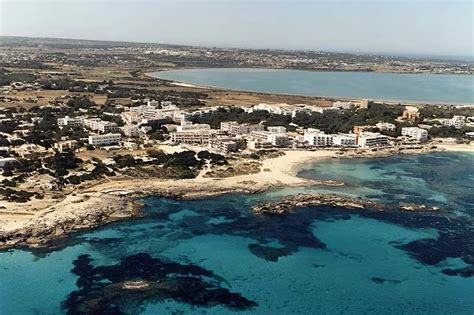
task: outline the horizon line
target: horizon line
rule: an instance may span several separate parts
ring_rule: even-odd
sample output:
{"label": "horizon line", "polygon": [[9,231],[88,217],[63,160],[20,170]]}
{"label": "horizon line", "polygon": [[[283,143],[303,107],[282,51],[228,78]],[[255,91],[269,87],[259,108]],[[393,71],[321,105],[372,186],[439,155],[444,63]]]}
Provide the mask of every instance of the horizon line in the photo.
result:
{"label": "horizon line", "polygon": [[429,54],[425,53],[403,52],[394,53],[392,52],[342,50],[299,48],[266,48],[223,45],[183,44],[174,43],[154,42],[150,41],[148,42],[128,40],[113,40],[78,38],[39,36],[13,35],[6,35],[0,34],[0,38],[4,37],[17,38],[40,39],[63,40],[69,40],[112,43],[137,44],[141,44],[186,47],[198,48],[219,49],[254,50],[286,51],[303,52],[318,52],[333,53],[348,54],[366,56],[372,56],[395,57],[410,59],[422,59],[434,61],[438,60],[449,61],[469,62],[470,63],[474,62],[474,55],[439,55],[435,53]]}

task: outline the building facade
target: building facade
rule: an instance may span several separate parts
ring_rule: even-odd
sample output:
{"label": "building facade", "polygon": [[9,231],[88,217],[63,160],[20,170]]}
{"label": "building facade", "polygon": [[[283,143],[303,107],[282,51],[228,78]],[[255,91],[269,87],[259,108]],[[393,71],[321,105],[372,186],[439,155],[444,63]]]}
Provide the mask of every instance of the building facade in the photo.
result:
{"label": "building facade", "polygon": [[357,135],[353,134],[336,134],[338,135],[333,135],[333,141],[332,145],[334,146],[343,147],[353,147],[357,145]]}
{"label": "building facade", "polygon": [[109,133],[111,134],[95,135],[90,135],[88,139],[88,141],[90,145],[99,146],[103,146],[119,144],[121,140],[121,134],[117,133]]}
{"label": "building facade", "polygon": [[304,141],[308,143],[308,145],[312,146],[321,147],[328,147],[333,145],[333,136],[325,133],[317,129],[314,129],[310,128],[306,130],[305,129],[304,137]]}
{"label": "building facade", "polygon": [[90,130],[95,131],[102,133],[113,133],[119,131],[119,128],[117,124],[112,122],[106,121],[104,121],[99,118],[86,118],[88,119],[84,119],[84,126],[85,126],[90,129]]}
{"label": "building facade", "polygon": [[178,144],[182,143],[187,144],[209,144],[209,142],[211,134],[209,131],[205,130],[200,131],[202,130],[194,131],[196,130],[192,131],[187,131],[175,132],[170,134],[171,138],[170,139],[171,143]]}
{"label": "building facade", "polygon": [[388,137],[379,133],[369,132],[362,132],[358,134],[357,142],[358,146],[363,148],[382,147],[387,146],[388,144]]}
{"label": "building facade", "polygon": [[210,138],[209,142],[209,146],[210,148],[222,153],[226,153],[235,152],[237,151],[237,142],[233,139],[230,137],[221,136],[217,137],[218,136],[214,136]]}
{"label": "building facade", "polygon": [[221,124],[220,129],[229,133],[230,134],[235,135],[242,134],[246,134],[250,133],[254,131],[263,131],[265,127],[261,124],[240,124],[234,121],[229,121],[227,122],[221,122]]}
{"label": "building facade", "polygon": [[428,131],[424,129],[417,127],[403,127],[401,133],[403,136],[407,136],[416,140],[422,142],[426,141],[428,138]]}
{"label": "building facade", "polygon": [[68,116],[63,117],[65,118],[58,118],[57,120],[57,124],[59,127],[68,126],[82,126],[84,123],[84,117],[77,117],[73,118]]}

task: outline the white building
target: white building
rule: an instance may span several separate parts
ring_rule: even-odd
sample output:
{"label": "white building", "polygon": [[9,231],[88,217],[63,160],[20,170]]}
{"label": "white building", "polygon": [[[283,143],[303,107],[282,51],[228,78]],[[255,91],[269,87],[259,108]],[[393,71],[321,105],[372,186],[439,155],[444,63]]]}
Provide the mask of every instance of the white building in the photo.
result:
{"label": "white building", "polygon": [[181,124],[183,125],[178,125],[176,130],[177,132],[196,131],[208,131],[211,129],[210,125],[206,124]]}
{"label": "white building", "polygon": [[288,116],[295,117],[297,113],[301,112],[308,113],[314,112],[323,113],[324,111],[337,109],[337,107],[322,107],[304,104],[299,104],[291,105],[284,103],[276,104],[272,104],[260,103],[245,111],[248,112],[252,112],[256,110],[264,110],[269,112],[269,113]]}
{"label": "white building", "polygon": [[272,143],[268,141],[264,141],[256,139],[252,139],[247,142],[247,148],[251,150],[262,150],[271,149],[274,147]]}
{"label": "white building", "polygon": [[221,124],[220,129],[229,133],[230,134],[234,135],[243,134],[247,134],[254,131],[263,131],[265,127],[261,124],[238,124],[237,122],[233,121],[229,121],[227,122],[221,122]]}
{"label": "white building", "polygon": [[265,144],[265,146],[268,146],[268,142],[273,147],[284,147],[288,146],[290,142],[288,136],[284,133],[276,133],[268,131],[266,131],[260,130],[262,131],[252,131],[247,137],[248,139],[253,140],[255,145],[259,146],[259,143]]}
{"label": "white building", "polygon": [[336,101],[337,102],[333,102],[333,108],[338,109],[342,109],[347,110],[352,108],[356,105],[352,102],[348,102]]}
{"label": "white building", "polygon": [[450,119],[446,119],[440,120],[443,125],[455,127],[456,129],[460,129],[464,127],[466,123],[466,118],[465,116],[455,115]]}
{"label": "white building", "polygon": [[124,134],[129,137],[139,137],[140,133],[140,125],[132,124],[127,124],[121,128]]}
{"label": "white building", "polygon": [[328,147],[333,145],[333,135],[326,134],[323,132],[317,129],[310,128],[304,131],[304,141],[305,141],[311,146],[324,147]]}
{"label": "white building", "polygon": [[84,117],[78,117],[74,118],[67,116],[63,117],[65,118],[59,118],[57,119],[57,123],[59,127],[68,126],[80,126],[84,124]]}
{"label": "white building", "polygon": [[305,105],[303,109],[300,110],[300,112],[304,112],[309,114],[312,112],[316,112],[322,114],[326,111],[330,109],[329,107],[324,107],[309,105]]}
{"label": "white building", "polygon": [[426,141],[428,137],[428,131],[424,129],[417,127],[403,127],[401,133],[402,135],[407,136],[421,142]]}
{"label": "white building", "polygon": [[180,110],[179,112],[179,108],[175,105],[168,101],[161,102],[161,108],[157,108],[159,102],[155,101],[148,101],[148,105],[143,105],[132,107],[128,111],[121,114],[122,119],[127,123],[139,123],[148,121],[159,120],[166,118],[169,118],[174,120],[177,119],[180,121],[184,120],[190,116]]}
{"label": "white building", "polygon": [[170,101],[161,101],[160,104],[162,108],[172,108],[176,109],[178,107],[175,105]]}
{"label": "white building", "polygon": [[103,133],[111,133],[115,132],[119,130],[119,128],[116,123],[101,120],[100,118],[87,118],[89,119],[84,119],[84,125],[91,130],[96,131]]}
{"label": "white building", "polygon": [[175,111],[173,115],[173,121],[177,122],[178,123],[182,123],[188,120],[193,116],[191,115],[193,114],[182,111]]}
{"label": "white building", "polygon": [[0,158],[0,167],[4,167],[7,164],[12,163],[16,161],[16,159],[11,157],[6,157],[8,158]]}
{"label": "white building", "polygon": [[222,107],[215,106],[211,107],[205,107],[199,108],[195,110],[194,109],[191,113],[190,112],[191,116],[197,115],[201,116],[205,114],[211,113],[217,111],[221,108],[224,108]]}
{"label": "white building", "polygon": [[253,110],[264,110],[269,112],[270,113],[280,115],[284,115],[291,116],[293,113],[293,107],[287,104],[282,103],[280,104],[271,104],[261,103],[254,106],[253,105]]}
{"label": "white building", "polygon": [[164,118],[173,118],[175,114],[175,112],[179,111],[179,108],[175,105],[168,101],[162,101],[161,103],[161,107],[160,111]]}
{"label": "white building", "polygon": [[237,150],[237,142],[232,138],[224,136],[220,136],[218,137],[216,136],[211,138],[209,142],[209,146],[210,148],[220,152],[225,153],[236,152]]}
{"label": "white building", "polygon": [[[164,118],[163,112],[155,107],[150,105],[140,105],[142,106],[131,107],[129,111],[130,112],[129,117],[131,117],[131,119],[140,120],[159,120]],[[124,117],[123,113],[121,117]]]}
{"label": "white building", "polygon": [[175,132],[170,134],[171,138],[170,139],[171,143],[178,144],[178,143],[193,144],[209,144],[209,142],[211,135],[211,131],[209,130],[189,130],[191,131],[187,131]]}
{"label": "white building", "polygon": [[146,134],[152,130],[152,127],[148,126],[141,126],[139,129],[141,133]]}
{"label": "white building", "polygon": [[141,123],[143,119],[141,114],[139,112],[135,111],[125,111],[127,112],[122,112],[121,115],[122,120],[127,124]]}
{"label": "white building", "polygon": [[99,146],[104,146],[116,144],[119,144],[121,140],[121,134],[117,133],[109,133],[111,134],[95,135],[90,135],[88,139],[88,141],[90,145]]}
{"label": "white building", "polygon": [[360,132],[358,136],[358,140],[357,142],[358,146],[363,148],[380,147],[387,146],[388,144],[388,137],[379,133],[369,132]]}
{"label": "white building", "polygon": [[333,135],[333,146],[344,147],[352,147],[357,145],[357,135],[355,134],[336,134],[338,135]]}
{"label": "white building", "polygon": [[394,131],[396,130],[396,126],[393,124],[385,122],[378,122],[376,125],[377,128],[382,131],[383,130]]}
{"label": "white building", "polygon": [[285,127],[281,126],[269,126],[271,127],[267,127],[267,129],[270,133],[277,134],[283,134],[287,132],[287,129]]}
{"label": "white building", "polygon": [[273,144],[273,146],[278,147],[287,147],[290,143],[290,141],[288,137],[285,133],[271,133],[267,136],[267,140]]}
{"label": "white building", "polygon": [[152,107],[157,107],[159,105],[158,101],[154,100],[147,100],[147,106]]}
{"label": "white building", "polygon": [[78,147],[78,142],[75,140],[64,140],[66,141],[61,141],[57,142],[54,144],[54,148],[58,150],[59,152],[63,152],[67,150],[76,150]]}

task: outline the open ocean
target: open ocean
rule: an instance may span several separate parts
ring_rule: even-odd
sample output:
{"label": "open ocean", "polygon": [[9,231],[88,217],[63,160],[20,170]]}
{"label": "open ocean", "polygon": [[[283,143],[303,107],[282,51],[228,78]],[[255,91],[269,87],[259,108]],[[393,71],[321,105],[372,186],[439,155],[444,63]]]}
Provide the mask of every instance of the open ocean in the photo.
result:
{"label": "open ocean", "polygon": [[[174,200],[163,198],[145,198],[142,218],[113,223],[91,231],[76,233],[57,243],[55,248],[33,250],[19,249],[0,252],[0,314],[51,314],[74,313],[84,309],[84,303],[96,306],[103,313],[116,314],[120,311],[127,314],[432,314],[472,314],[474,310],[474,153],[434,153],[371,159],[329,160],[305,166],[298,174],[304,177],[342,180],[348,185],[341,187],[307,187],[279,189],[256,195],[232,195],[194,200]],[[435,213],[356,211],[324,207],[309,207],[284,215],[257,216],[251,213],[250,207],[261,200],[278,200],[289,193],[327,191],[370,198],[389,205],[412,202],[438,206],[443,210]],[[151,279],[168,290],[145,294],[138,290],[113,290],[126,280]]]}
{"label": "open ocean", "polygon": [[389,101],[405,101],[450,104],[474,104],[474,75],[424,74],[381,73],[371,72],[318,72],[295,70],[251,69],[222,68],[220,69],[191,69],[156,72],[149,74],[153,77],[204,86],[209,86],[234,90],[241,90],[272,93],[312,96],[343,97],[352,98],[365,98]]}

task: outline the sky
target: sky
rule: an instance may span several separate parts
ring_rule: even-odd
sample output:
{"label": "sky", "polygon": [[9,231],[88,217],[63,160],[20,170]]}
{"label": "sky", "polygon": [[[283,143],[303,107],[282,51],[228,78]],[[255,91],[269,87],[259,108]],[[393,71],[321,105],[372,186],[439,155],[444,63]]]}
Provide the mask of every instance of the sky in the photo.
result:
{"label": "sky", "polygon": [[0,0],[0,35],[128,41],[227,47],[316,50],[373,53],[405,54],[437,56],[461,56],[474,57],[474,9],[473,0],[332,0],[311,1],[291,0],[137,0]]}

